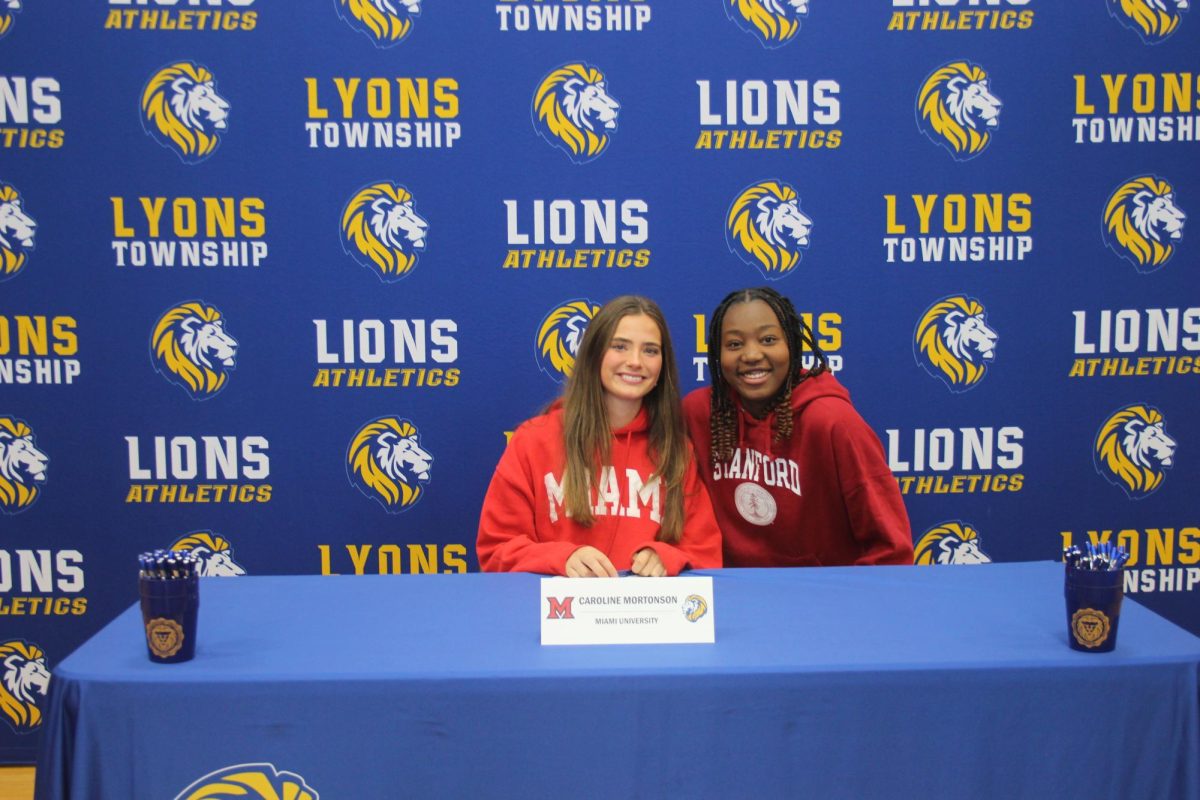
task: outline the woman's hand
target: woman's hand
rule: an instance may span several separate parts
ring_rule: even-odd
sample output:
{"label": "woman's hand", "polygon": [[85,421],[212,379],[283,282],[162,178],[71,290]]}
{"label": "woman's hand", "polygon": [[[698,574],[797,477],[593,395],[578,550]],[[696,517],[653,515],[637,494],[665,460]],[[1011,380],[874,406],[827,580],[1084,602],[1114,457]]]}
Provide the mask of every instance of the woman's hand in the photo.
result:
{"label": "woman's hand", "polygon": [[662,577],[667,575],[667,570],[657,552],[652,548],[647,547],[635,552],[632,562],[631,571],[636,575],[648,577]]}
{"label": "woman's hand", "polygon": [[617,577],[617,573],[610,560],[605,554],[596,548],[589,546],[582,546],[571,554],[566,563],[565,570],[567,577]]}

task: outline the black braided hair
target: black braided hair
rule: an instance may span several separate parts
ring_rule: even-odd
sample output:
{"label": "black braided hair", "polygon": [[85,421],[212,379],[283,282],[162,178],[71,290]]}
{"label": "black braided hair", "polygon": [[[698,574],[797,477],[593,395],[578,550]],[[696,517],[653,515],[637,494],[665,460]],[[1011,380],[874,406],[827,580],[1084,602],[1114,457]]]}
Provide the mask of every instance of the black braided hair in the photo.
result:
{"label": "black braided hair", "polygon": [[[787,379],[767,407],[775,412],[775,431],[772,442],[778,442],[791,436],[793,424],[790,393],[799,383],[828,369],[827,358],[816,343],[813,332],[796,311],[790,300],[769,287],[757,287],[734,291],[723,299],[711,316],[708,333],[708,363],[712,384],[710,407],[711,455],[714,467],[729,461],[737,444],[736,406],[732,397],[733,391],[723,377],[720,363],[723,321],[729,308],[736,304],[758,300],[765,302],[775,314],[784,332],[789,352]],[[815,363],[812,369],[806,371],[803,366],[803,355],[806,350],[813,355]]]}

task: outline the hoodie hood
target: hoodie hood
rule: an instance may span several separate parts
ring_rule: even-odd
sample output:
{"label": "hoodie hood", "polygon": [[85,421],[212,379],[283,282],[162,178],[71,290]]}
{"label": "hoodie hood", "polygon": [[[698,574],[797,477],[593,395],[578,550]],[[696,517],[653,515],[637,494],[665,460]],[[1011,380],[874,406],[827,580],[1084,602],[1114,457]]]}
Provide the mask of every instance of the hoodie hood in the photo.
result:
{"label": "hoodie hood", "polygon": [[[809,404],[819,399],[828,398],[835,399],[850,405],[850,396],[848,390],[829,372],[823,372],[817,375],[806,377],[792,391],[790,404],[794,420],[800,416]],[[740,396],[734,390],[730,389],[737,410],[739,446],[750,446],[766,453],[772,452],[771,445],[776,424],[776,412],[771,410],[763,419],[756,418],[743,407]]]}

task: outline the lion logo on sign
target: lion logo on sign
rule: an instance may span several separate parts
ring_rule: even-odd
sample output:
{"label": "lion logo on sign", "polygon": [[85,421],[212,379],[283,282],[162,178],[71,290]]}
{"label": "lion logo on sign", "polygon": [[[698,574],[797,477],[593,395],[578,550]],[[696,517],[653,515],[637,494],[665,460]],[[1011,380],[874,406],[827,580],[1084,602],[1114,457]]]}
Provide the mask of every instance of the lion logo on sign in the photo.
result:
{"label": "lion logo on sign", "polygon": [[195,400],[204,400],[215,396],[225,385],[229,372],[236,367],[235,361],[238,342],[226,332],[221,312],[203,301],[188,301],[170,309],[156,322],[151,339],[151,358],[155,369],[169,381],[180,386]]}
{"label": "lion logo on sign", "polygon": [[1190,5],[1189,0],[1108,0],[1108,13],[1123,26],[1136,32],[1147,45],[1159,44],[1172,35],[1178,27],[1185,12],[1189,10]]}
{"label": "lion logo on sign", "polygon": [[727,214],[726,225],[726,241],[730,251],[747,263],[757,267],[768,281],[778,279],[786,275],[801,260],[801,251],[808,248],[813,222],[800,208],[800,198],[792,186],[777,180],[767,180],[749,186],[734,199]]}
{"label": "lion logo on sign", "polygon": [[42,712],[38,704],[46,697],[51,676],[46,666],[44,653],[39,646],[20,640],[8,640],[0,645],[0,663],[2,670],[0,677],[0,708],[13,731],[19,734],[29,733],[38,728],[42,721]]}
{"label": "lion logo on sign", "polygon": [[384,282],[393,282],[407,276],[416,266],[419,252],[424,251],[429,223],[415,212],[413,195],[404,187],[396,183],[381,182],[366,186],[355,193],[345,206],[341,216],[341,237],[344,250],[359,263],[371,270]]}
{"label": "lion logo on sign", "polygon": [[305,778],[293,772],[278,770],[272,763],[245,763],[222,768],[206,775],[195,781],[176,796],[174,800],[217,800],[221,798],[238,798],[242,800],[319,800],[319,793],[307,784]]}
{"label": "lion logo on sign", "polygon": [[1177,442],[1165,433],[1165,420],[1156,408],[1143,404],[1133,404],[1120,409],[1108,417],[1100,427],[1094,446],[1093,456],[1097,472],[1111,483],[1121,487],[1131,499],[1143,499],[1157,490],[1165,479],[1165,470],[1173,466]]}
{"label": "lion logo on sign", "polygon": [[172,64],[159,70],[148,81],[142,93],[141,102],[142,123],[145,131],[164,147],[175,151],[184,163],[195,164],[209,157],[221,142],[218,132],[227,129],[230,104],[216,92],[215,78],[207,69],[191,61]]}
{"label": "lion logo on sign", "polygon": [[7,35],[11,28],[14,21],[14,15],[22,10],[21,0],[0,0],[0,39]]}
{"label": "lion logo on sign", "polygon": [[13,277],[25,266],[28,251],[33,250],[35,245],[34,239],[37,225],[36,221],[27,214],[23,207],[23,201],[17,189],[11,185],[0,183],[0,282]]}
{"label": "lion logo on sign", "polygon": [[799,31],[801,26],[801,19],[808,15],[808,0],[724,0],[726,14],[740,29],[755,36],[765,49],[774,49],[789,43]]}
{"label": "lion logo on sign", "polygon": [[338,16],[353,29],[361,32],[368,37],[377,48],[386,48],[394,46],[404,40],[411,32],[414,18],[419,17],[421,12],[421,0],[334,0]]}
{"label": "lion logo on sign", "polygon": [[942,379],[952,392],[962,392],[976,387],[986,374],[986,362],[994,360],[998,334],[986,323],[986,310],[978,300],[960,295],[947,297],[936,302],[926,310],[918,322],[914,337],[914,351],[917,363],[933,376]]}
{"label": "lion logo on sign", "polygon": [[35,444],[33,431],[24,421],[8,416],[0,416],[0,510],[10,515],[29,509],[41,492],[38,485],[46,483],[49,458]]}
{"label": "lion logo on sign", "polygon": [[1186,215],[1176,204],[1174,190],[1170,183],[1154,176],[1142,176],[1123,183],[1111,196],[1105,205],[1102,234],[1106,245],[1119,255],[1129,260],[1139,272],[1150,273],[1164,265],[1174,253],[1174,243],[1182,238]]}
{"label": "lion logo on sign", "polygon": [[543,319],[538,328],[535,345],[535,358],[540,369],[558,383],[563,383],[570,377],[583,336],[589,323],[599,309],[599,305],[587,299],[577,299],[557,306]]}
{"label": "lion logo on sign", "polygon": [[962,564],[976,564],[991,563],[992,559],[981,549],[978,533],[971,525],[958,521],[948,521],[934,527],[924,533],[914,549],[914,565]]}
{"label": "lion logo on sign", "polygon": [[382,417],[364,425],[354,436],[347,452],[347,470],[350,483],[358,488],[363,494],[376,500],[391,514],[408,510],[420,500],[429,481],[433,456],[420,445],[418,429],[410,421],[394,417]]}
{"label": "lion logo on sign", "polygon": [[702,618],[707,613],[708,609],[706,599],[699,595],[691,594],[685,600],[683,606],[683,612],[686,619],[691,622],[695,622]]}
{"label": "lion logo on sign", "polygon": [[230,543],[222,537],[208,530],[193,532],[179,539],[170,546],[170,550],[193,553],[200,561],[199,576],[206,577],[242,576],[246,574],[245,569],[233,559],[233,551]]}
{"label": "lion logo on sign", "polygon": [[550,144],[563,150],[571,161],[577,164],[586,163],[600,156],[609,145],[609,133],[616,130],[619,104],[608,92],[606,79],[599,69],[583,63],[570,63],[557,68],[542,79],[535,93],[532,108],[533,124],[536,132]]}
{"label": "lion logo on sign", "polygon": [[991,92],[989,76],[982,67],[965,61],[955,61],[937,69],[924,80],[918,95],[916,110],[918,128],[935,143],[945,147],[954,159],[964,161],[978,156],[989,144],[991,135],[988,129],[998,128],[1002,101]]}

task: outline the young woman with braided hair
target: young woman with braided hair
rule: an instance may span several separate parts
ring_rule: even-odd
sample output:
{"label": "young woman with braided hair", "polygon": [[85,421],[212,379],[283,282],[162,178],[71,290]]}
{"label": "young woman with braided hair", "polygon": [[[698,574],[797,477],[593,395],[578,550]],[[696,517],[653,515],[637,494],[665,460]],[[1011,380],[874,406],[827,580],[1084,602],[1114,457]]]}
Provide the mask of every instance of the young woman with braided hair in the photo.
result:
{"label": "young woman with braided hair", "polygon": [[[722,532],[725,567],[913,564],[911,529],[898,487],[887,465],[879,439],[852,406],[848,391],[835,379],[810,330],[787,299],[768,287],[734,291],[715,309],[709,325],[708,362],[713,385],[691,392],[684,400],[684,415]],[[814,364],[805,370],[801,359],[808,352]]]}
{"label": "young woman with braided hair", "polygon": [[476,550],[483,571],[522,571],[578,577],[615,577],[620,569],[644,576],[676,575],[684,569],[722,567],[720,535],[709,499],[697,471],[680,412],[677,369],[665,320],[658,306],[646,298],[629,295],[614,299],[602,307],[588,325],[562,399],[517,429],[494,473],[482,507]]}

